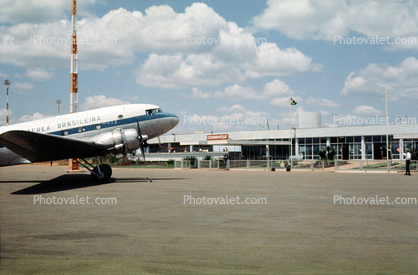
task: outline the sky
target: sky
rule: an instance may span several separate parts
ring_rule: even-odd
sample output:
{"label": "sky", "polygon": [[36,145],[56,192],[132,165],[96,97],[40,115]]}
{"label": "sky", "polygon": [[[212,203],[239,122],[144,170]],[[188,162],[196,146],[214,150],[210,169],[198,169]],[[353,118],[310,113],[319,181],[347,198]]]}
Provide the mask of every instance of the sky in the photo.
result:
{"label": "sky", "polygon": [[[418,112],[418,2],[413,0],[210,0],[201,2],[172,0],[132,1],[78,0],[77,15],[79,111],[127,103],[146,103],[158,105],[166,112],[175,113],[180,119],[179,125],[170,132],[178,133],[248,131],[290,128],[290,97],[298,103],[292,107],[292,125],[298,127],[298,114],[302,112],[321,112],[323,127],[335,127],[382,124],[386,113],[385,91],[387,86],[389,123],[415,123]],[[10,124],[29,121],[38,118],[57,115],[58,107],[55,101],[61,99],[60,114],[69,114],[70,88],[71,0],[0,0],[0,79],[10,79],[9,98]],[[6,125],[6,85],[0,86],[0,126]]]}

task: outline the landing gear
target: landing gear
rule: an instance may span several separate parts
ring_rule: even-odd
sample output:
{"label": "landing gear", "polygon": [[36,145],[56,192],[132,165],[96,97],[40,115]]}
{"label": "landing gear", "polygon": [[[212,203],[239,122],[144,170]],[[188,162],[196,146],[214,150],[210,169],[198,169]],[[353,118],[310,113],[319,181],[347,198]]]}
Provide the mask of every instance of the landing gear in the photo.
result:
{"label": "landing gear", "polygon": [[106,164],[100,164],[94,168],[91,174],[91,179],[96,183],[105,183],[108,181],[112,174],[112,170],[110,166]]}
{"label": "landing gear", "polygon": [[108,181],[112,174],[112,170],[110,166],[106,164],[102,164],[100,157],[96,157],[99,164],[96,166],[94,166],[88,162],[84,159],[81,159],[86,163],[84,164],[78,161],[84,168],[88,169],[91,173],[91,179],[96,183],[105,183]]}

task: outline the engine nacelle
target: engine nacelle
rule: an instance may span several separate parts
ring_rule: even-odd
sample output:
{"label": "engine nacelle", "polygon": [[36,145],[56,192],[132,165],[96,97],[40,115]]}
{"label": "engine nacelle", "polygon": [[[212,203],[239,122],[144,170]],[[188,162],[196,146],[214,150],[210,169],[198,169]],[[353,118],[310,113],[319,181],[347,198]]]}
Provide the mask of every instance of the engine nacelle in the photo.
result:
{"label": "engine nacelle", "polygon": [[[104,144],[108,147],[108,151],[114,153],[121,153],[125,155],[129,152],[136,150],[140,148],[140,142],[137,131],[134,129],[121,129],[119,128],[113,131],[101,134],[95,136],[91,139],[92,141]],[[143,139],[145,138],[143,135]]]}

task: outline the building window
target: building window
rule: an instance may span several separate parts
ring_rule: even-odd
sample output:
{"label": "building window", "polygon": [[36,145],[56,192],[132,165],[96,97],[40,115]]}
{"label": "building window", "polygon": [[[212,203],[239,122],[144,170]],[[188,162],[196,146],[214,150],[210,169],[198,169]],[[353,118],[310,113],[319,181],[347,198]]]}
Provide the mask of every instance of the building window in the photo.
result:
{"label": "building window", "polygon": [[350,155],[350,159],[361,159],[361,143],[354,143],[349,145]]}
{"label": "building window", "polygon": [[381,142],[381,136],[373,136],[373,142]]}
{"label": "building window", "polygon": [[368,142],[367,144],[366,142],[366,147],[365,158],[368,159],[373,159],[373,143]]}

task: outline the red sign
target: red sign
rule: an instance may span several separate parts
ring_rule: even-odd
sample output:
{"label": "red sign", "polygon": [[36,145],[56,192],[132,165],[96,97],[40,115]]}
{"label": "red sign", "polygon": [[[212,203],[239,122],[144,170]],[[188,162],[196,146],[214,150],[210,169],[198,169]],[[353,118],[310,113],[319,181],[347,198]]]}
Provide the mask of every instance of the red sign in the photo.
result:
{"label": "red sign", "polygon": [[218,134],[214,135],[207,135],[207,141],[212,140],[227,140],[229,139],[229,135],[227,134]]}

